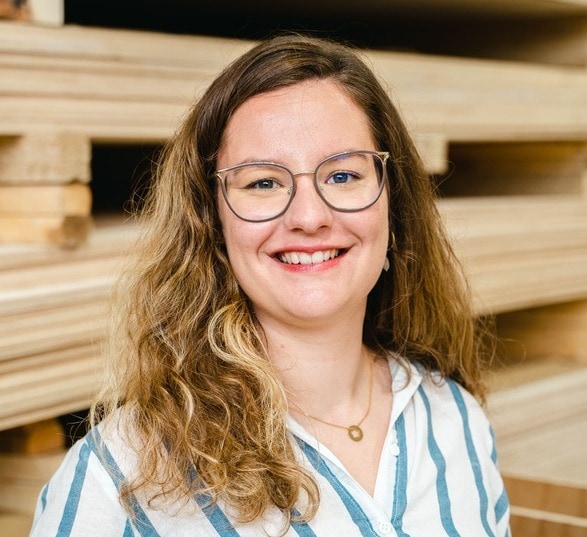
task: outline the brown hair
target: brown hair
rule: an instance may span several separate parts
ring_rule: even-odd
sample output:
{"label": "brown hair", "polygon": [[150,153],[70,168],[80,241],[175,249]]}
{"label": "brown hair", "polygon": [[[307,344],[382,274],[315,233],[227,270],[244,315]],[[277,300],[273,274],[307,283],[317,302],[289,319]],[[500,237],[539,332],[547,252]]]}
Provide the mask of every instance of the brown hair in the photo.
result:
{"label": "brown hair", "polygon": [[163,151],[145,211],[145,226],[136,257],[120,286],[116,312],[118,330],[113,332],[111,376],[95,411],[96,417],[119,410],[141,440],[138,473],[128,479],[122,496],[128,506],[130,492],[147,489],[152,500],[182,497],[200,491],[227,502],[237,510],[242,521],[255,520],[271,505],[280,509],[289,523],[295,506],[306,521],[315,513],[320,495],[312,477],[297,464],[285,424],[287,405],[285,393],[265,354],[262,337],[248,300],[236,283],[224,248],[217,209],[215,183],[211,180],[225,127],[233,112],[251,96],[309,79],[326,77],[338,83],[368,116],[377,148],[389,152],[388,168],[389,221],[396,243],[390,246],[391,269],[383,273],[369,296],[363,341],[376,351],[393,352],[457,381],[477,396],[484,395],[480,378],[481,348],[462,275],[443,231],[435,205],[433,189],[402,120],[370,68],[348,47],[324,40],[290,35],[266,40],[251,49],[221,72],[188,114],[179,130]]}

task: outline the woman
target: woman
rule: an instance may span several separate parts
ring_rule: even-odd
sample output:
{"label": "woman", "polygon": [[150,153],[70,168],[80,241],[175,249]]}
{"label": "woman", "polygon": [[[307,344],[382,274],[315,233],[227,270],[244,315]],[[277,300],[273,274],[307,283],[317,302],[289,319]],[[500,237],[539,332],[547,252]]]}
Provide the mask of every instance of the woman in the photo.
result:
{"label": "woman", "polygon": [[284,36],[263,42],[230,65],[210,86],[164,151],[146,211],[147,227],[136,258],[120,289],[109,379],[94,413],[94,422],[103,421],[70,451],[59,471],[42,492],[32,535],[117,535],[326,535],[471,536],[508,534],[508,500],[497,468],[491,428],[473,396],[484,398],[480,373],[484,355],[461,275],[441,228],[429,182],[402,120],[373,74],[351,50],[338,44],[299,36]]}

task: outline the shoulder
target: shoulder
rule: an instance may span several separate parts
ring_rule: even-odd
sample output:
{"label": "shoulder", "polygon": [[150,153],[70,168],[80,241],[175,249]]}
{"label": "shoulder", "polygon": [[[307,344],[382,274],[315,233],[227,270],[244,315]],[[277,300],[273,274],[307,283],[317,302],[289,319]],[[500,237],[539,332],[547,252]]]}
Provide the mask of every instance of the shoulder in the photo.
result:
{"label": "shoulder", "polygon": [[454,380],[445,378],[437,372],[429,371],[404,359],[395,357],[394,375],[394,404],[397,415],[402,415],[406,421],[406,425],[410,424],[420,430],[435,431],[440,436],[474,437],[476,443],[482,445],[484,450],[489,452],[493,451],[493,432],[485,410],[471,394]]}
{"label": "shoulder", "polygon": [[[31,537],[46,535],[48,530],[67,527],[71,535],[90,535],[98,523],[105,528],[117,529],[115,535],[121,535],[127,523],[127,516],[120,503],[118,489],[124,475],[121,467],[119,443],[111,436],[105,441],[103,436],[104,426],[97,426],[68,450],[60,466],[41,491],[37,503]],[[103,535],[112,535],[106,531]]]}

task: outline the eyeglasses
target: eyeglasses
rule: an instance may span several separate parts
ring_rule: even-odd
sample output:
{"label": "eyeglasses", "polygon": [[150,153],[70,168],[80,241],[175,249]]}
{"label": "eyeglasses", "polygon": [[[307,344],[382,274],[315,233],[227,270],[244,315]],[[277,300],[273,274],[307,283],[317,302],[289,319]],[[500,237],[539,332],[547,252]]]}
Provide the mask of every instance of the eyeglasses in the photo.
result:
{"label": "eyeglasses", "polygon": [[215,171],[215,176],[219,179],[223,195],[229,207],[235,215],[243,220],[251,222],[262,222],[274,219],[285,213],[291,203],[296,192],[295,177],[301,175],[313,175],[315,189],[325,204],[336,211],[347,212],[356,212],[368,208],[378,200],[384,187],[386,175],[385,165],[390,153],[373,151],[350,151],[331,156],[320,162],[314,171],[306,171],[294,173],[282,165],[270,162],[250,162]]}

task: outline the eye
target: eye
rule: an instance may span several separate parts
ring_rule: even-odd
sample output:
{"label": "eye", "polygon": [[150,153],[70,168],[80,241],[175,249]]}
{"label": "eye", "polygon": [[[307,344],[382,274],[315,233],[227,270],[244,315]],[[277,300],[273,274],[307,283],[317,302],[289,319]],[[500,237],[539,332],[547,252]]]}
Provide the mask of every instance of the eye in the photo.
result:
{"label": "eye", "polygon": [[267,190],[278,188],[281,186],[276,180],[272,179],[260,179],[252,182],[247,186],[248,189],[252,189]]}
{"label": "eye", "polygon": [[331,174],[326,181],[327,184],[347,184],[359,178],[356,173],[348,171],[340,171]]}

